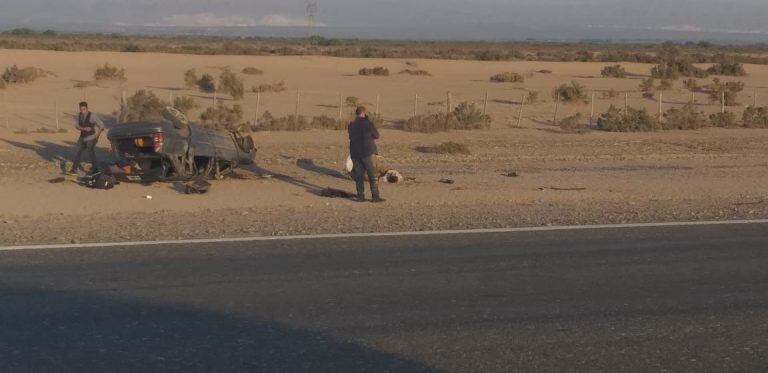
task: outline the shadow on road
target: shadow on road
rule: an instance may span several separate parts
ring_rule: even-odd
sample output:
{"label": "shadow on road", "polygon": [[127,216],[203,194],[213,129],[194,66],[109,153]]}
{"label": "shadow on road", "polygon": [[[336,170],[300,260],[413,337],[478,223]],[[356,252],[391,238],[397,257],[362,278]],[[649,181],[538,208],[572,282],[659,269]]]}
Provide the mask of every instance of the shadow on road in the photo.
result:
{"label": "shadow on road", "polygon": [[125,299],[114,299],[84,291],[46,290],[2,286],[0,290],[0,323],[3,329],[0,335],[0,359],[4,371],[159,371],[176,370],[188,372],[205,371],[261,371],[290,372],[335,371],[339,372],[362,371],[426,372],[436,370],[428,366],[327,335],[298,329],[270,321],[251,320],[191,307],[183,307]]}

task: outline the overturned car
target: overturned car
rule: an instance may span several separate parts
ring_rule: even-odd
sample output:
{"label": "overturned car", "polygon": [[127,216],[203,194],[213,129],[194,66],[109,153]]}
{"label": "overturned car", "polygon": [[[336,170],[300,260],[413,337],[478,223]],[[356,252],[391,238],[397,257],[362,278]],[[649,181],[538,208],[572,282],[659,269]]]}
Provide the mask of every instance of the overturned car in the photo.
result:
{"label": "overturned car", "polygon": [[256,151],[252,137],[243,135],[238,131],[220,131],[208,129],[188,122],[185,116],[175,109],[168,107],[163,114],[164,120],[121,124],[110,129],[107,136],[117,161],[111,169],[114,176],[121,181],[151,182],[158,181],[183,181],[197,179],[223,178],[241,165],[253,163]]}

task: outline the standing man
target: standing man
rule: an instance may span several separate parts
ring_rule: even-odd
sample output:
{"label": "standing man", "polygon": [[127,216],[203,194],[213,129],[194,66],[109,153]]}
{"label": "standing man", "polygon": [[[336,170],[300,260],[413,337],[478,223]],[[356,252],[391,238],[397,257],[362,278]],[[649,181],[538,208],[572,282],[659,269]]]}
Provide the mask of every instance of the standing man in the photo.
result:
{"label": "standing man", "polygon": [[350,143],[350,156],[353,162],[353,172],[356,184],[357,194],[355,201],[360,202],[365,202],[364,183],[366,173],[369,179],[372,198],[372,202],[377,203],[386,201],[380,197],[377,182],[377,176],[372,157],[377,151],[375,140],[380,137],[378,132],[374,125],[368,118],[366,108],[361,106],[356,109],[356,119],[348,125],[348,131]]}
{"label": "standing man", "polygon": [[97,115],[90,112],[86,101],[79,104],[79,113],[77,118],[76,127],[80,134],[77,144],[77,152],[73,161],[73,165],[68,174],[72,175],[76,175],[78,170],[81,168],[80,162],[83,152],[87,150],[90,156],[92,165],[91,172],[95,171],[98,167],[97,160],[95,153],[95,147],[100,135],[104,129],[104,124]]}

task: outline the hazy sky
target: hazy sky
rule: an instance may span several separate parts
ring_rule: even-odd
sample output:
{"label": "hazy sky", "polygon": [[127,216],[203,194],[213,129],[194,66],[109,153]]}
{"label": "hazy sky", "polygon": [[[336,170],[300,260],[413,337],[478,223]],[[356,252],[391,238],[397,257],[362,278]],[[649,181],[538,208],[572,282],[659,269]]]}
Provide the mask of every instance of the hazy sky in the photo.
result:
{"label": "hazy sky", "polygon": [[[470,0],[318,0],[319,6],[318,22],[323,25],[338,27],[354,27],[369,26],[382,28],[466,26],[495,24],[529,28],[568,27],[598,27],[663,28],[671,30],[735,31],[768,33],[768,0]],[[24,25],[39,27],[69,24],[172,25],[191,26],[269,25],[280,26],[304,25],[307,1],[285,0],[0,0],[0,25]]]}

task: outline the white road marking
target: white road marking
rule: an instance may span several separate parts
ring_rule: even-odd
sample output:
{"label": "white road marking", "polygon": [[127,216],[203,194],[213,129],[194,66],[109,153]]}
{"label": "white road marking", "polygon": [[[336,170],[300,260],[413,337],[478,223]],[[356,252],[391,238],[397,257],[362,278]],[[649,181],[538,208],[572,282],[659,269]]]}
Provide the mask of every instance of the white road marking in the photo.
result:
{"label": "white road marking", "polygon": [[445,235],[480,234],[560,231],[575,230],[597,230],[666,227],[715,226],[726,225],[768,224],[768,219],[759,219],[757,220],[704,221],[621,224],[531,227],[511,228],[483,229],[454,230],[401,232],[324,234],[310,235],[278,236],[259,236],[203,239],[145,241],[98,243],[56,244],[0,247],[0,251],[93,248],[174,245],[215,243],[235,243],[269,241],[279,241],[319,239],[354,238],[399,237]]}

